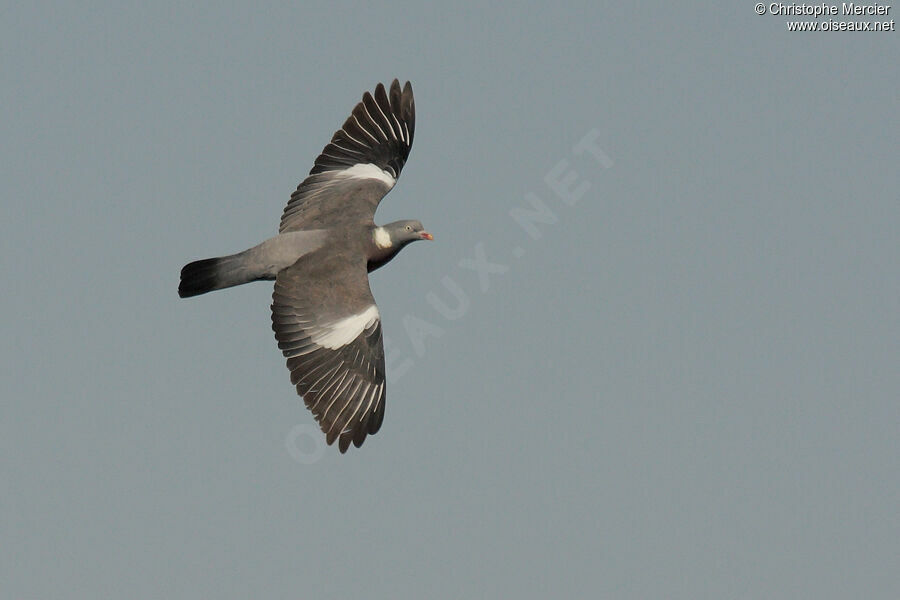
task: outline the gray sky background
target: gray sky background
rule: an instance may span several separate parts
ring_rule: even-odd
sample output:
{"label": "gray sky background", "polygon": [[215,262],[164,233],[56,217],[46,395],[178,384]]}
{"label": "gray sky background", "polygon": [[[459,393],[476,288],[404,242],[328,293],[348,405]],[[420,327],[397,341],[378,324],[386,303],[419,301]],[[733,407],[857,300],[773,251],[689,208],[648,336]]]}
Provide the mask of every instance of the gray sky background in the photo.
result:
{"label": "gray sky background", "polygon": [[[197,5],[158,3],[7,4],[0,22],[0,172],[2,176],[2,414],[0,428],[0,598],[542,598],[900,598],[899,322],[898,33],[788,33],[784,17],[755,15],[752,2],[584,3],[563,8],[497,3],[471,10],[395,3],[370,9],[331,4]],[[288,197],[364,91],[396,76],[414,82],[418,125],[411,159],[376,219],[418,218],[437,240],[412,246],[371,279],[392,352],[386,421],[380,433],[343,457],[306,434],[314,421],[295,394],[269,325],[270,282],[183,300],[176,295],[179,268],[188,260],[240,251],[273,234]],[[558,222],[539,225],[536,241],[509,214],[540,197]],[[590,187],[573,207],[556,196],[545,179],[571,172]],[[467,266],[479,249],[507,271],[480,276]],[[454,314],[436,309],[429,292],[454,309],[445,276],[467,302]],[[573,148],[589,135],[610,162]]]}

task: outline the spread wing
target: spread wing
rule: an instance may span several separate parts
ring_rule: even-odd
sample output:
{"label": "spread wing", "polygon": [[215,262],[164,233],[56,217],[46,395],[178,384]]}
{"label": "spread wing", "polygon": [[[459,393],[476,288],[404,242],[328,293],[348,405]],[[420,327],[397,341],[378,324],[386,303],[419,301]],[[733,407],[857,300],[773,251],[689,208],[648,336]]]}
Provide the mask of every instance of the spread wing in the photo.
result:
{"label": "spread wing", "polygon": [[385,365],[380,316],[369,288],[365,258],[353,259],[347,254],[334,253],[333,247],[330,252],[321,250],[312,253],[277,275],[273,297],[272,311],[273,329],[279,346],[287,360],[292,382],[326,435],[328,445],[338,439],[340,452],[345,452],[352,441],[358,448],[368,435],[378,432],[384,417],[385,399]]}
{"label": "spread wing", "polygon": [[381,199],[392,189],[408,157],[413,140],[415,125],[415,109],[412,88],[408,81],[402,89],[395,78],[388,93],[382,84],[378,84],[373,95],[366,92],[349,117],[317,158],[309,175],[298,187],[283,211],[279,232],[328,226],[336,219],[356,219],[370,222]]}

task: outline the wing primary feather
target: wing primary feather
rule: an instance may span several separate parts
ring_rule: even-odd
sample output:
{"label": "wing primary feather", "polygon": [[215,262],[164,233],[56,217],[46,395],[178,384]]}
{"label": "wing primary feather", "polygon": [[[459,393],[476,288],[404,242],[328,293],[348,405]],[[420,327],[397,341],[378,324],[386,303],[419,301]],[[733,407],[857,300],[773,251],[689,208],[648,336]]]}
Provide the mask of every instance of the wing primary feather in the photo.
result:
{"label": "wing primary feather", "polygon": [[339,431],[338,434],[343,433],[345,428],[352,418],[352,414],[347,420],[341,419],[344,413],[350,405],[356,403],[358,408],[359,401],[356,397],[357,392],[362,384],[362,380],[354,377],[355,381],[341,392],[346,399],[342,407],[333,418],[331,429]]}
{"label": "wing primary feather", "polygon": [[[383,139],[388,141],[388,137],[380,126],[377,121],[372,115],[368,107],[369,102],[365,101],[367,99],[371,99],[371,96],[366,95],[362,104],[363,109],[368,117],[371,124],[375,126]],[[374,103],[374,101],[371,102]]]}
{"label": "wing primary feather", "polygon": [[[331,407],[336,400],[338,395],[336,390],[343,385],[343,383],[347,377],[349,372],[345,369],[341,372],[340,377],[332,379],[325,388],[324,387],[318,395],[322,397],[326,397],[330,400],[322,413],[321,413],[323,423]],[[342,364],[340,368],[344,368]]]}

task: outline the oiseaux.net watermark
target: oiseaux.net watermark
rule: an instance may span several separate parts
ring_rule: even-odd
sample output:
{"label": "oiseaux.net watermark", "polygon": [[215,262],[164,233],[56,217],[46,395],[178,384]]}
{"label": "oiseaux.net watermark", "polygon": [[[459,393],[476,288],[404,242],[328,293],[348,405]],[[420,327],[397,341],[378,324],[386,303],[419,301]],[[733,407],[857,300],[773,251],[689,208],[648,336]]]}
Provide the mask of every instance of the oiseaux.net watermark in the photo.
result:
{"label": "oiseaux.net watermark", "polygon": [[896,31],[896,25],[892,13],[892,5],[875,3],[871,4],[863,4],[851,2],[845,2],[837,4],[821,3],[816,4],[772,2],[768,3],[760,2],[755,5],[755,12],[759,15],[770,15],[778,17],[806,17],[808,20],[797,20],[789,19],[785,21],[788,31],[842,32],[840,31],[877,32]]}
{"label": "oiseaux.net watermark", "polygon": [[[599,144],[601,133],[593,128],[580,138],[570,149],[567,155],[554,163],[544,174],[541,187],[524,193],[517,204],[509,208],[507,226],[519,228],[523,234],[522,241],[505,249],[488,248],[484,241],[477,242],[467,254],[458,258],[456,271],[444,274],[440,279],[440,287],[426,292],[424,298],[427,308],[405,315],[399,324],[410,349],[404,352],[388,335],[384,337],[386,376],[390,388],[412,369],[416,361],[425,357],[429,344],[444,336],[449,325],[462,319],[471,311],[476,293],[483,295],[490,291],[493,280],[510,272],[527,253],[529,244],[533,245],[543,238],[547,229],[572,216],[572,211],[586,196],[594,183],[584,176],[584,172],[609,169],[614,163]],[[313,464],[322,458],[327,450],[324,435],[313,424],[297,424],[286,436],[285,447],[290,456],[300,464]]]}

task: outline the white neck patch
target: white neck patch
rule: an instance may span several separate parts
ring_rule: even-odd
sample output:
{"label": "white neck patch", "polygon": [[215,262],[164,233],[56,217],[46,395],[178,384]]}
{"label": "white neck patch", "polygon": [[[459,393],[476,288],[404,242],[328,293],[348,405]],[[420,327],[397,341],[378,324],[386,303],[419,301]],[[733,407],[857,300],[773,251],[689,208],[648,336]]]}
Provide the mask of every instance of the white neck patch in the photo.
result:
{"label": "white neck patch", "polygon": [[389,233],[382,227],[375,227],[374,234],[374,239],[375,243],[378,248],[383,249],[390,248],[392,244]]}
{"label": "white neck patch", "polygon": [[393,187],[396,181],[388,172],[383,170],[374,164],[370,163],[360,163],[352,166],[339,172],[342,177],[362,179],[375,179],[387,184],[389,188]]}

